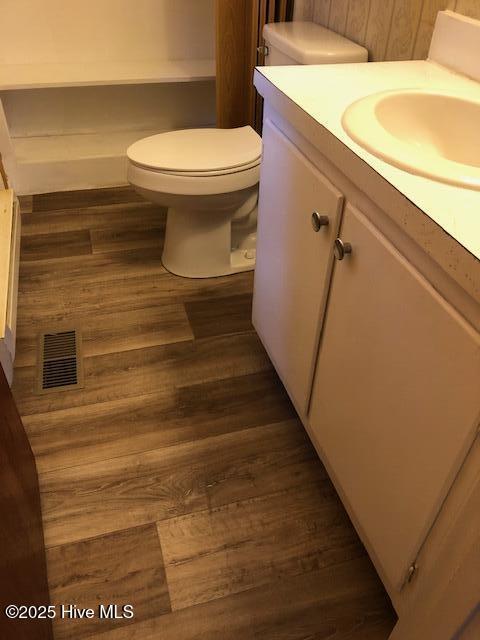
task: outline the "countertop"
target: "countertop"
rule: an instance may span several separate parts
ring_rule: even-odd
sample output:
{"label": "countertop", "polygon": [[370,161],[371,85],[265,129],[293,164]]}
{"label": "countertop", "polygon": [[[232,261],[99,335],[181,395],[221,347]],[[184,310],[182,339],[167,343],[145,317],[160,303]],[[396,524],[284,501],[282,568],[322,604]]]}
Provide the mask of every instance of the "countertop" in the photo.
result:
{"label": "countertop", "polygon": [[472,99],[480,99],[480,84],[430,61],[404,61],[400,62],[362,63],[333,65],[262,67],[257,68],[255,83],[261,94],[268,93],[265,80],[275,87],[364,161],[437,224],[452,238],[480,261],[480,192],[440,183],[424,177],[416,176],[380,160],[354,142],[345,132],[341,123],[343,112],[352,102],[371,94],[388,90],[422,88],[466,94]]}

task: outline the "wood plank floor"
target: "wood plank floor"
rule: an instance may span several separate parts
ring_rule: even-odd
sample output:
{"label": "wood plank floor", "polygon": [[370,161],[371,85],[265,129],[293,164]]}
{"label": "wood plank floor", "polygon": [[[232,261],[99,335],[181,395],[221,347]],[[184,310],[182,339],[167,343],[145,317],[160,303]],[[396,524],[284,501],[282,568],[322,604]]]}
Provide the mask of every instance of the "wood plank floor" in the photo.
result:
{"label": "wood plank floor", "polygon": [[[14,393],[36,457],[39,472],[51,594],[53,603],[95,607],[101,604],[133,605],[135,614],[132,620],[55,620],[54,631],[57,639],[161,640],[386,640],[396,620],[381,584],[250,323],[253,277],[251,273],[202,281],[178,278],[165,271],[160,260],[166,212],[143,201],[128,188],[34,196],[24,200],[17,348]],[[35,393],[38,332],[77,327],[82,332],[85,388],[39,395]]]}

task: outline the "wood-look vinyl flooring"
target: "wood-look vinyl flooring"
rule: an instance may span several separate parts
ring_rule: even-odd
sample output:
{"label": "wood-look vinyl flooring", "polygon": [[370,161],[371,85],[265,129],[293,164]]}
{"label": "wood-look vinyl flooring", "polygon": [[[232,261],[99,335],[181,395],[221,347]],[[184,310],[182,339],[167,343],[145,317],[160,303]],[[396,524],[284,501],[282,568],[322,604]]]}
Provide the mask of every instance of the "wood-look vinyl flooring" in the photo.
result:
{"label": "wood-look vinyl flooring", "polygon": [[[252,273],[207,280],[189,280],[169,275],[160,262],[166,212],[145,202],[127,188],[42,195],[24,199],[17,346],[14,392],[35,455],[39,473],[52,602],[93,608],[101,604],[134,605],[135,617],[130,620],[55,620],[54,631],[57,639],[146,640],[321,640],[386,640],[396,620],[381,584],[251,325]],[[83,337],[84,388],[41,395],[35,393],[38,332],[77,327]]]}

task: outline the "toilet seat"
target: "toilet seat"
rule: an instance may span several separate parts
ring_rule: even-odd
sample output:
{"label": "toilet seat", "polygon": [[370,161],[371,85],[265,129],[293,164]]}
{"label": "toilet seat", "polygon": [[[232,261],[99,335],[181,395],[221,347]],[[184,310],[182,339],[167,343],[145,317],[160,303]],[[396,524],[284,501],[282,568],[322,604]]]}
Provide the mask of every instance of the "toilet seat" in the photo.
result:
{"label": "toilet seat", "polygon": [[220,176],[225,175],[229,175],[245,171],[257,167],[261,164],[261,157],[251,162],[240,166],[229,168],[220,169],[216,171],[188,171],[172,170],[158,169],[141,164],[130,159],[130,163],[142,169],[157,173],[174,176],[185,177],[199,177],[199,178]]}
{"label": "toilet seat", "polygon": [[256,164],[245,169],[232,172],[217,173],[213,175],[206,172],[194,175],[169,173],[140,166],[131,161],[128,164],[128,181],[136,187],[153,192],[181,196],[209,196],[219,194],[225,194],[248,189],[258,184],[260,177],[260,163]]}
{"label": "toilet seat", "polygon": [[155,135],[135,142],[127,151],[127,157],[132,164],[142,169],[173,176],[194,177],[209,177],[229,175],[249,170],[259,166],[261,161],[262,145],[260,136],[249,126],[233,129],[196,129],[173,131]]}
{"label": "toilet seat", "polygon": [[136,142],[127,149],[129,182],[141,188],[160,193],[184,196],[207,196],[238,191],[250,188],[259,182],[262,147],[261,137],[249,126],[233,129],[197,129],[174,131],[155,135]]}

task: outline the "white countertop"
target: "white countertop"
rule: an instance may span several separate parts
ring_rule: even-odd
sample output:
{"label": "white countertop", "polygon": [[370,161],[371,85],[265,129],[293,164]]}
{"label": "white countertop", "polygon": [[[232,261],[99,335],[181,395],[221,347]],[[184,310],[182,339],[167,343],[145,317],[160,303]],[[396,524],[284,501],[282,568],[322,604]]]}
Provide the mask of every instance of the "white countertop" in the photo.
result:
{"label": "white countertop", "polygon": [[430,61],[393,62],[308,66],[259,67],[257,71],[304,111],[361,158],[474,256],[480,260],[480,192],[440,183],[427,178],[416,176],[380,160],[354,142],[344,131],[341,122],[343,112],[352,102],[371,94],[388,90],[422,88],[468,94],[469,98],[480,99],[480,84]]}

